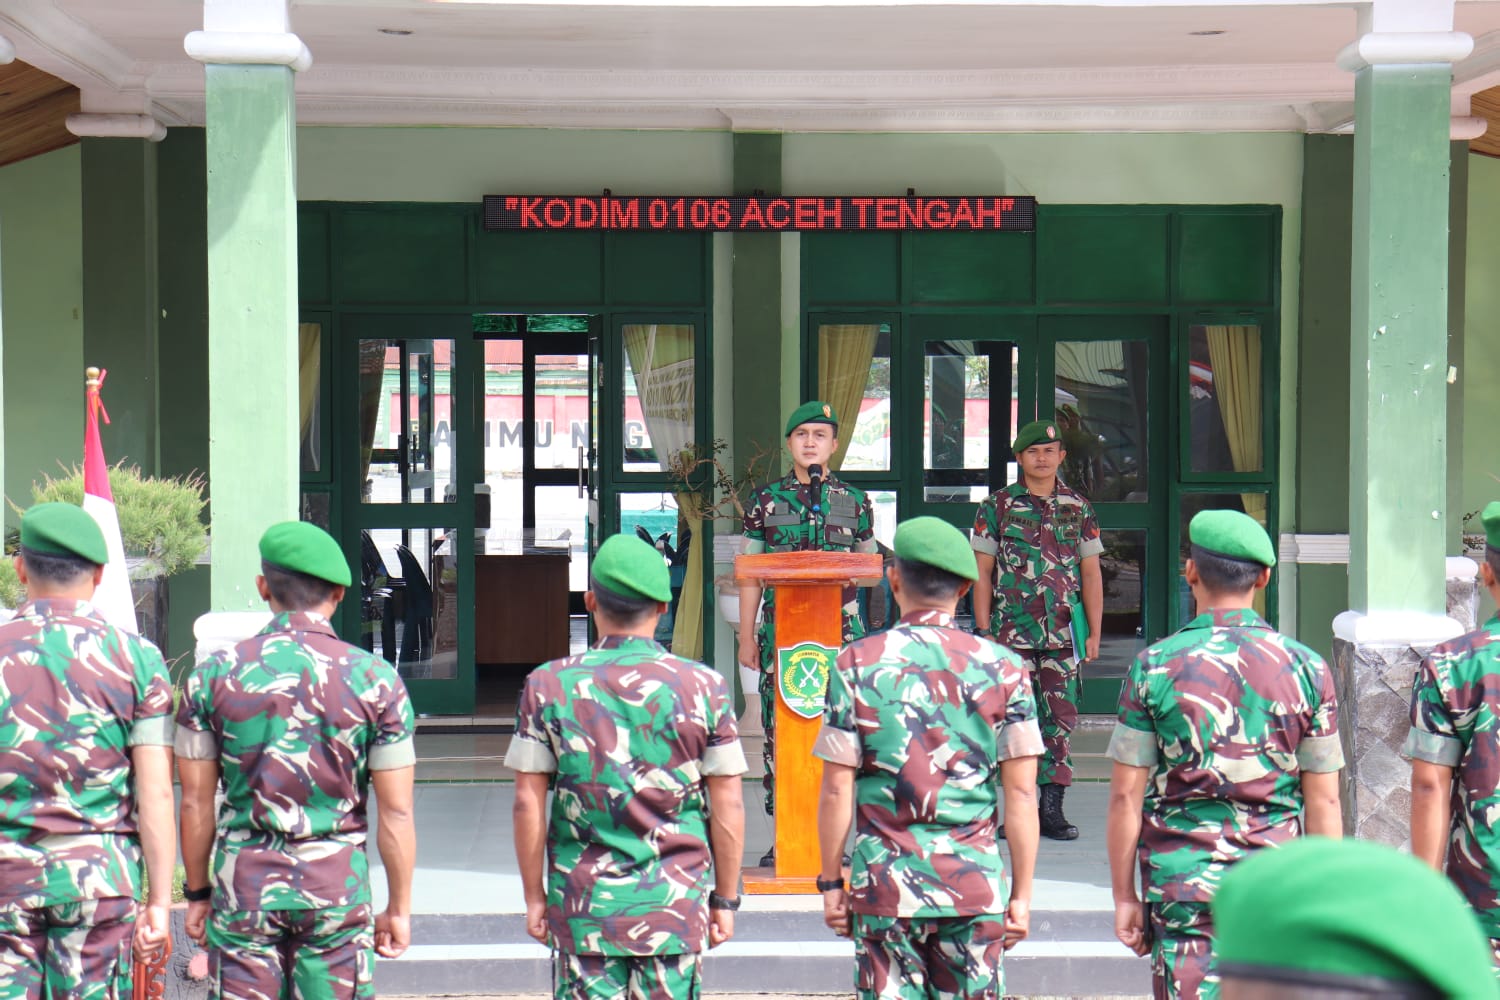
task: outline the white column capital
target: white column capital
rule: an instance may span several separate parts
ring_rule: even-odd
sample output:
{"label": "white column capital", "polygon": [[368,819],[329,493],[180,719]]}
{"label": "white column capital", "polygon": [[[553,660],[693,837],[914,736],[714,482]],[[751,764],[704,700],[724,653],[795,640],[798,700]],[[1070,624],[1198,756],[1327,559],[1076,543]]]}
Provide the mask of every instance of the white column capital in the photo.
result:
{"label": "white column capital", "polygon": [[1338,55],[1336,62],[1340,68],[1350,72],[1357,72],[1371,66],[1398,64],[1452,64],[1463,60],[1473,51],[1474,43],[1472,36],[1462,32],[1373,32],[1363,35],[1345,47]]}
{"label": "white column capital", "polygon": [[204,0],[204,30],[214,32],[259,33],[287,33],[291,31],[290,6],[288,0]]}
{"label": "white column capital", "polygon": [[166,137],[167,131],[166,126],[149,115],[110,113],[73,113],[66,118],[66,126],[69,132],[78,137],[129,138],[148,139],[157,143]]}
{"label": "white column capital", "polygon": [[202,63],[225,64],[284,65],[298,72],[304,71],[312,66],[312,55],[298,35],[285,32],[195,31],[188,34],[184,41],[184,49],[190,57]]}
{"label": "white column capital", "polygon": [[13,44],[9,39],[0,34],[0,64],[8,64],[14,61],[16,56],[16,52]]}

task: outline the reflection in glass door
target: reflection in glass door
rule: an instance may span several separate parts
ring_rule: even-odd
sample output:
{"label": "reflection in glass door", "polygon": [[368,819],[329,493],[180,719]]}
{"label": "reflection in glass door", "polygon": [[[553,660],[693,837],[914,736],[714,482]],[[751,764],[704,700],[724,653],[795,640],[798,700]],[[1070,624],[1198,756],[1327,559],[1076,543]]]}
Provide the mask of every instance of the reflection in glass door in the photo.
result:
{"label": "reflection in glass door", "polygon": [[350,318],[347,328],[352,336],[342,362],[353,395],[345,397],[349,421],[341,425],[358,430],[340,446],[345,463],[341,478],[358,486],[343,492],[343,519],[359,555],[358,601],[345,602],[345,633],[356,616],[360,643],[393,663],[406,681],[420,712],[443,713],[472,711],[471,604],[464,599],[470,586],[468,570],[473,504],[457,493],[465,434],[453,414],[463,412],[468,396],[462,380],[455,378],[463,345],[457,337],[440,335],[455,327],[450,317],[367,317]]}
{"label": "reflection in glass door", "polygon": [[1161,470],[1153,468],[1152,459],[1165,443],[1167,324],[1161,317],[1043,317],[1040,323],[1044,361],[1051,370],[1041,373],[1054,390],[1052,417],[1057,425],[1067,454],[1059,477],[1089,500],[1098,515],[1104,549],[1099,559],[1104,591],[1100,658],[1084,665],[1084,711],[1109,713],[1117,707],[1119,685],[1136,655],[1163,630],[1164,601],[1148,599],[1153,579],[1164,582],[1162,558],[1167,532]]}

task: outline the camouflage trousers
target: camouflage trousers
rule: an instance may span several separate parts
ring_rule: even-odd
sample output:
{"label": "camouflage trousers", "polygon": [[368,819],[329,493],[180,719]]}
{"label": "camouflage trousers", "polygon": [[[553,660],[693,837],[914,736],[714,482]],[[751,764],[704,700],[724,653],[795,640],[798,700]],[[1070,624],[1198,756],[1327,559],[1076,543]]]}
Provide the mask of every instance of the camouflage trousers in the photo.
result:
{"label": "camouflage trousers", "polygon": [[1038,784],[1072,785],[1073,776],[1069,737],[1077,724],[1082,684],[1079,664],[1071,649],[1017,651],[1030,670],[1037,703],[1038,719],[1044,746],[1044,754],[1038,766]]}
{"label": "camouflage trousers", "polygon": [[691,953],[633,956],[582,954],[553,951],[553,993],[555,1000],[699,1000],[701,986],[701,957],[699,953]]}
{"label": "camouflage trousers", "polygon": [[1154,999],[1162,1000],[1217,1000],[1219,993],[1219,979],[1212,960],[1212,940],[1213,928],[1209,903],[1202,902],[1183,902],[1165,901],[1149,905],[1150,931],[1153,937],[1151,955]]}
{"label": "camouflage trousers", "polygon": [[349,906],[302,910],[212,912],[208,932],[215,996],[231,1000],[351,1000],[373,998],[374,938],[373,917],[368,903]]}
{"label": "camouflage trousers", "polygon": [[858,1000],[999,1000],[1004,994],[1003,959],[1004,917],[1000,914],[927,918],[900,918],[854,913],[853,930],[856,952],[856,988]]}
{"label": "camouflage trousers", "polygon": [[132,946],[137,907],[135,901],[127,897],[109,897],[54,905],[42,908],[0,911],[0,1000],[40,1000],[45,997],[73,1000],[128,1000],[132,994]]}

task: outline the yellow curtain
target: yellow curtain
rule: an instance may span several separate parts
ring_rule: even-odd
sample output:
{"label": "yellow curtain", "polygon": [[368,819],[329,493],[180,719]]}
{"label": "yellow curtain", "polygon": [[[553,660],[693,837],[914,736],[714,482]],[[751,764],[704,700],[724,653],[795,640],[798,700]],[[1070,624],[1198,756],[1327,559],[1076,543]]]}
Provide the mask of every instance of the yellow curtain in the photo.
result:
{"label": "yellow curtain", "polygon": [[[1214,391],[1225,429],[1235,472],[1261,471],[1263,467],[1263,434],[1261,397],[1261,340],[1259,327],[1251,325],[1212,325],[1205,328],[1212,370]],[[1267,499],[1264,493],[1242,493],[1241,497],[1246,513],[1266,527]],[[1254,605],[1258,613],[1264,614],[1265,591],[1257,591]]]}
{"label": "yellow curtain", "polygon": [[[626,354],[635,380],[636,392],[658,461],[665,471],[671,456],[694,444],[695,434],[694,406],[696,377],[693,326],[684,324],[625,325],[622,332]],[[672,646],[673,653],[692,659],[701,659],[703,644],[702,558],[702,502],[697,493],[683,492],[676,495],[680,513],[691,533],[684,578],[677,607]]]}
{"label": "yellow curtain", "polygon": [[853,438],[869,377],[879,330],[877,325],[846,325],[820,325],[818,394],[821,399],[830,404],[840,420],[838,448],[830,460],[830,469],[836,471],[840,469]]}
{"label": "yellow curtain", "polygon": [[298,328],[299,338],[299,392],[300,414],[300,439],[303,443],[304,452],[312,454],[316,466],[318,441],[308,441],[313,416],[317,407],[321,356],[320,340],[321,324],[300,324]]}
{"label": "yellow curtain", "polygon": [[[1263,467],[1263,433],[1261,395],[1261,341],[1259,328],[1255,326],[1206,326],[1205,330],[1213,376],[1214,391],[1228,440],[1234,469],[1238,472],[1260,471]],[[1267,500],[1263,494],[1244,494],[1246,511],[1264,525]]]}

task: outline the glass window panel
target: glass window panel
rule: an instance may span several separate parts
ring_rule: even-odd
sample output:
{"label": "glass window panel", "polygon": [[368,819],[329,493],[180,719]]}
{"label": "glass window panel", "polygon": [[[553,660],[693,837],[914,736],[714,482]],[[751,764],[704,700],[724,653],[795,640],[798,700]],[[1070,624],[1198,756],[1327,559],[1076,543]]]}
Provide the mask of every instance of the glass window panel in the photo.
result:
{"label": "glass window panel", "polygon": [[1099,659],[1084,664],[1085,675],[1089,683],[1105,680],[1116,683],[1122,680],[1135,657],[1146,645],[1144,626],[1144,582],[1146,574],[1146,532],[1142,530],[1103,530],[1100,536],[1105,549],[1099,558],[1103,587],[1103,609]]}
{"label": "glass window panel", "polygon": [[1148,501],[1148,452],[1147,445],[1149,348],[1145,341],[1059,341],[1055,347],[1055,418],[1067,455],[1060,478],[1092,501],[1141,502]]}
{"label": "glass window panel", "polygon": [[1189,383],[1188,418],[1191,430],[1189,457],[1191,471],[1202,473],[1258,473],[1263,471],[1264,425],[1262,409],[1261,330],[1254,325],[1195,325],[1189,329]]}
{"label": "glass window panel", "polygon": [[627,472],[667,472],[670,457],[693,445],[696,437],[695,410],[695,363],[694,326],[690,324],[628,324],[621,327],[624,345],[623,442],[622,468]]}
{"label": "glass window panel", "polygon": [[656,639],[671,648],[676,626],[676,614],[687,567],[690,538],[679,518],[676,496],[669,492],[653,493],[622,493],[618,495],[620,534],[635,534],[644,539],[648,538],[662,553],[669,567],[673,598],[666,613],[657,622]]}
{"label": "glass window panel", "polygon": [[451,339],[413,340],[362,340],[358,352],[359,418],[364,471],[361,501],[369,503],[430,503],[454,501],[457,453],[454,426],[451,419],[451,373],[454,343]]}
{"label": "glass window panel", "polygon": [[[1179,622],[1186,623],[1198,614],[1196,602],[1183,575],[1186,561],[1190,554],[1189,524],[1193,516],[1203,510],[1229,509],[1247,513],[1264,527],[1266,523],[1268,504],[1267,494],[1258,492],[1240,493],[1187,493],[1182,495],[1179,516],[1179,537],[1178,608]],[[1254,607],[1263,617],[1266,613],[1265,590],[1258,590],[1255,596]]]}
{"label": "glass window panel", "polygon": [[299,515],[299,519],[315,524],[327,531],[331,531],[331,493],[324,491],[302,492]]}
{"label": "glass window panel", "polygon": [[819,325],[818,359],[819,363],[818,397],[830,403],[840,418],[839,448],[830,464],[837,471],[887,471],[891,466],[890,388],[891,384],[891,333],[889,325],[845,323]]}
{"label": "glass window panel", "polygon": [[454,679],[457,675],[458,616],[463,602],[458,601],[456,565],[451,554],[452,528],[375,528],[361,532],[361,566],[360,585],[362,645],[395,664],[403,679]]}
{"label": "glass window panel", "polygon": [[588,357],[586,353],[538,354],[535,365],[536,405],[536,445],[534,460],[536,469],[574,469],[587,462],[588,434]]}
{"label": "glass window panel", "polygon": [[[1014,435],[1017,417],[1018,348],[1010,342],[953,340],[927,342],[924,351],[924,404],[923,413],[924,499],[929,502],[978,503],[990,493],[991,437],[992,423],[1008,442]],[[1008,397],[991,392],[995,383],[1009,388]]]}
{"label": "glass window panel", "polygon": [[299,408],[300,430],[300,468],[303,473],[316,472],[322,470],[322,385],[321,370],[322,350],[321,323],[304,323],[299,325]]}

